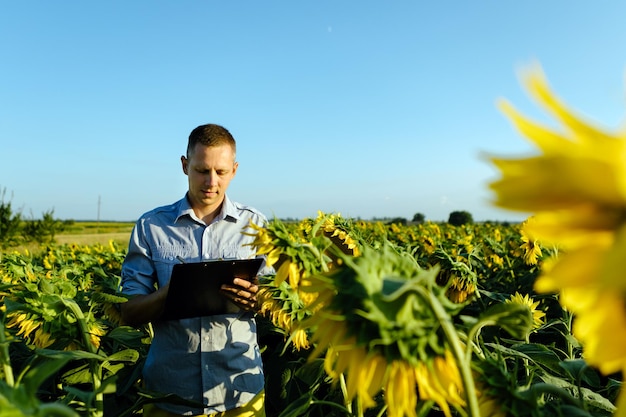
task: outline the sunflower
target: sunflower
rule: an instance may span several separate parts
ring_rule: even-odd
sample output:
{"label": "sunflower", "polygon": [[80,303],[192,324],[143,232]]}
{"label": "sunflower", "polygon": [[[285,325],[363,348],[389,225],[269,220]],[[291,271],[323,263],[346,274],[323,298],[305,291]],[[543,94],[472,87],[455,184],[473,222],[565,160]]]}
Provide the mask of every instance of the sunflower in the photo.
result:
{"label": "sunflower", "polygon": [[539,259],[542,255],[541,248],[537,240],[533,238],[527,230],[530,226],[531,229],[533,225],[529,226],[534,220],[532,217],[525,221],[522,225],[521,230],[521,239],[523,243],[521,247],[524,253],[523,257],[524,261],[527,265],[536,265]]}
{"label": "sunflower", "polygon": [[289,340],[293,345],[296,350],[307,350],[310,346],[307,330],[297,328],[294,322],[294,317],[300,313],[301,303],[296,292],[287,290],[284,285],[279,288],[267,286],[261,286],[257,294],[257,298],[259,305],[259,314],[269,318],[273,325],[290,335]]}
{"label": "sunflower", "polygon": [[533,213],[534,221],[526,226],[526,230],[530,235],[546,244],[558,246],[561,250],[559,258],[544,268],[536,283],[536,290],[540,292],[561,292],[560,303],[578,317],[573,333],[582,342],[586,359],[606,373],[626,370],[626,312],[624,308],[626,289],[626,276],[622,271],[623,255],[626,249],[626,130],[611,132],[593,126],[566,108],[551,91],[541,69],[536,66],[526,73],[524,80],[526,88],[556,119],[558,127],[553,129],[533,122],[521,115],[507,102],[501,102],[501,108],[514,124],[538,149],[538,154],[518,159],[490,158],[502,174],[502,178],[489,185],[496,195],[495,204],[504,208]]}
{"label": "sunflower", "polygon": [[11,319],[9,321],[6,325],[7,328],[18,327],[19,331],[15,334],[18,336],[22,334],[24,338],[28,338],[32,332],[36,330],[40,325],[40,323],[30,318],[29,318],[28,314],[16,311],[15,311],[8,314],[7,317]]}
{"label": "sunflower", "polygon": [[106,332],[102,324],[94,321],[89,323],[88,325],[89,341],[96,349],[100,347],[101,337],[105,335]]}
{"label": "sunflower", "polygon": [[310,359],[324,355],[325,372],[335,381],[345,374],[349,401],[355,397],[365,409],[374,405],[373,396],[382,389],[389,416],[416,416],[417,401],[435,401],[446,416],[451,416],[451,407],[460,408],[465,406],[462,383],[457,363],[441,333],[439,317],[427,306],[429,302],[424,297],[436,297],[452,315],[462,307],[447,300],[444,289],[435,283],[438,270],[421,270],[414,258],[400,254],[388,246],[375,249],[365,246],[360,257],[337,254],[341,267],[324,274],[315,275],[306,279],[300,289],[318,294],[315,304],[322,306],[312,316],[299,323],[301,328],[310,329],[314,346]]}
{"label": "sunflower", "polygon": [[42,348],[46,348],[53,344],[55,340],[50,333],[43,330],[40,326],[35,332],[34,339],[34,343],[37,347]]}
{"label": "sunflower", "polygon": [[532,315],[533,323],[533,328],[536,329],[542,326],[544,322],[545,318],[545,312],[537,308],[540,304],[539,301],[535,301],[527,294],[523,295],[517,292],[504,301],[507,303],[512,303],[527,306],[530,310]]}
{"label": "sunflower", "polygon": [[456,303],[464,303],[476,293],[477,285],[477,275],[472,269],[468,261],[461,257],[456,257],[460,260],[454,260],[444,249],[438,249],[433,254],[431,258],[432,263],[438,264],[441,268],[437,279],[437,283],[446,288],[446,296],[452,301]]}
{"label": "sunflower", "polygon": [[322,212],[318,212],[318,217],[315,222],[321,223],[321,229],[324,235],[327,237],[346,254],[355,256],[359,256],[360,252],[359,245],[355,239],[351,235],[352,224],[350,220],[342,218],[340,214],[325,214]]}

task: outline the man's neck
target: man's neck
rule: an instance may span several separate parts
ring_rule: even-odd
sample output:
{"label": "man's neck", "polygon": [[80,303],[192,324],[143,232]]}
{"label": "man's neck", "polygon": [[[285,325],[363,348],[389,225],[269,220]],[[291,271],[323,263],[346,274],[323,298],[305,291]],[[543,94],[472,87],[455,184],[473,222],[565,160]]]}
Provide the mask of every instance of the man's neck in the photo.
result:
{"label": "man's neck", "polygon": [[195,214],[203,221],[208,225],[221,213],[223,202],[220,205],[212,209],[207,207],[198,209],[194,209]]}

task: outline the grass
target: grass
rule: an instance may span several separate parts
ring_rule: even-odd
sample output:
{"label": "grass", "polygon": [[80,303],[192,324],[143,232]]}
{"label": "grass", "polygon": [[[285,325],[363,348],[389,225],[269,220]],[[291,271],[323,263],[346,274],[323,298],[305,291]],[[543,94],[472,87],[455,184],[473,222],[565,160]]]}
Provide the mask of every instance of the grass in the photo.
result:
{"label": "grass", "polygon": [[[65,223],[64,230],[54,236],[54,244],[59,245],[74,244],[83,246],[99,244],[108,245],[110,241],[115,242],[121,248],[127,248],[134,222],[73,221]],[[22,252],[26,250],[37,253],[36,252],[50,245],[35,243],[29,243],[15,247],[11,247],[4,250],[6,253],[15,251]],[[0,253],[3,252],[0,248]]]}
{"label": "grass", "polygon": [[114,222],[78,221],[67,225],[64,231],[54,237],[57,244],[76,244],[80,245],[107,244],[112,240],[123,247],[127,246],[134,222]]}

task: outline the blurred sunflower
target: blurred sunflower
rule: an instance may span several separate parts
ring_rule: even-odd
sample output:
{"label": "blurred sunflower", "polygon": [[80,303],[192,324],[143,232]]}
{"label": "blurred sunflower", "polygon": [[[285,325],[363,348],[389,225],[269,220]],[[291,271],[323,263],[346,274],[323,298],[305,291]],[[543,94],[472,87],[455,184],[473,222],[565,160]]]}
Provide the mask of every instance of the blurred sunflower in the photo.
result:
{"label": "blurred sunflower", "polygon": [[563,249],[558,259],[544,268],[535,286],[538,292],[561,292],[561,304],[578,316],[574,334],[583,343],[586,360],[606,373],[626,370],[626,312],[625,308],[626,278],[621,267],[626,249],[626,139],[626,130],[607,132],[591,125],[567,109],[551,91],[541,69],[537,66],[526,73],[523,82],[532,96],[554,116],[559,125],[558,130],[539,125],[522,116],[508,102],[502,102],[500,107],[516,126],[539,150],[539,155],[516,159],[490,158],[502,174],[502,178],[489,185],[496,195],[495,204],[505,208],[533,213],[534,221],[526,226],[529,235],[546,243]]}
{"label": "blurred sunflower", "polygon": [[37,347],[42,348],[46,348],[53,344],[55,340],[49,332],[44,331],[42,327],[39,327],[35,332],[34,339],[34,343]]}
{"label": "blurred sunflower", "polygon": [[90,342],[96,349],[100,347],[101,339],[106,333],[104,326],[100,323],[96,321],[88,322],[88,326],[89,340]]}
{"label": "blurred sunflower", "polygon": [[36,330],[40,325],[40,323],[30,318],[27,313],[23,313],[19,311],[13,311],[6,316],[10,319],[6,325],[7,328],[17,327],[19,329],[16,335],[18,336],[21,335],[25,338],[28,338],[32,332]]}

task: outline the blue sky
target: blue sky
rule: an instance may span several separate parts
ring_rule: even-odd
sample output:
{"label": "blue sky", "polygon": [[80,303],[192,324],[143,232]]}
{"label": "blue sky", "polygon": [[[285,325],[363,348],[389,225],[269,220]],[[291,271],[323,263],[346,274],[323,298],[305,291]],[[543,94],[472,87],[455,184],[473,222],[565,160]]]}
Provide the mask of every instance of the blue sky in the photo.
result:
{"label": "blue sky", "polygon": [[564,0],[492,1],[228,1],[21,1],[3,1],[0,17],[0,188],[5,190],[4,200],[28,217],[37,218],[50,209],[60,219],[136,220],[146,210],[181,199],[188,185],[179,164],[190,131],[199,124],[218,123],[228,128],[238,141],[239,170],[228,192],[232,199],[256,207],[270,217],[314,218],[319,210],[357,218],[406,217],[422,212],[431,221],[447,220],[451,211],[466,210],[477,220],[519,220],[527,215],[495,209],[487,185],[497,175],[481,153],[516,156],[532,150],[495,106],[496,99],[506,97],[524,113],[540,120],[548,120],[522,90],[517,75],[519,68],[539,61],[555,91],[571,106],[606,128],[617,128],[623,121],[626,29],[626,2],[614,0],[596,2]]}

